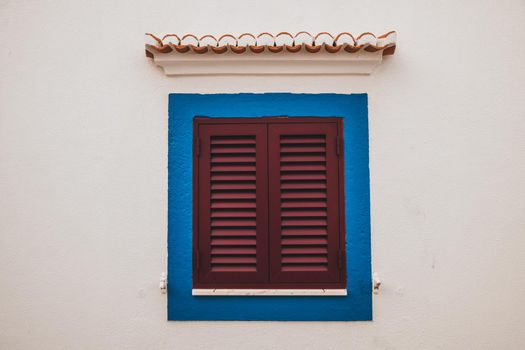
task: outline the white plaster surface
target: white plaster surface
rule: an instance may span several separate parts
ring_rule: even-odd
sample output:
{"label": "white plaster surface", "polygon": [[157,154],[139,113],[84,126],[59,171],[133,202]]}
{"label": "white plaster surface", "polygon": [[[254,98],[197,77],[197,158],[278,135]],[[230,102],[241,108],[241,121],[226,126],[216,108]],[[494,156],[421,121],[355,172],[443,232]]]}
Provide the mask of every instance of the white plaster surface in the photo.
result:
{"label": "white plaster surface", "polygon": [[[522,0],[476,1],[260,1],[65,1],[0,0],[0,309],[0,349],[478,349],[525,349],[525,45],[525,5]],[[159,273],[166,270],[167,174],[167,96],[169,92],[241,92],[369,92],[373,264],[382,281],[381,292],[374,296],[374,322],[338,323],[252,322],[166,322],[166,296],[159,292]],[[398,30],[398,49],[369,76],[319,77],[199,77],[169,78],[144,56],[144,33],[208,33],[280,31],[385,32]]]}

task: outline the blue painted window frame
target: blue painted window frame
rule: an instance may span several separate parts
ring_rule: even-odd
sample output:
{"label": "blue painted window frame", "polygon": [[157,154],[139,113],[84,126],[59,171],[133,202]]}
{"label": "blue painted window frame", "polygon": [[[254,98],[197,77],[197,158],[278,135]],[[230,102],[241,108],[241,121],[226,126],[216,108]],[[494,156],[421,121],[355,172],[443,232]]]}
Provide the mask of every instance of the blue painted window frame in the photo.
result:
{"label": "blue painted window frame", "polygon": [[[245,320],[290,321],[352,321],[372,319],[371,262],[370,235],[369,160],[367,94],[303,94],[281,93],[253,94],[185,94],[175,93],[169,95],[168,180],[168,320]],[[193,120],[195,116],[220,117],[248,117],[291,116],[340,117],[344,118],[345,160],[345,206],[346,214],[347,296],[192,296],[192,170]]]}

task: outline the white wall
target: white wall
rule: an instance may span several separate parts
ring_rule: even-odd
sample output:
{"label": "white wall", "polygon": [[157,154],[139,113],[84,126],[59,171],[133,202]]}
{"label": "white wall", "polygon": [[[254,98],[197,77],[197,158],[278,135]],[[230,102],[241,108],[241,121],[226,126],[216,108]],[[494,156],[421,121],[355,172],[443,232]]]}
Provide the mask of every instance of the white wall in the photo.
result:
{"label": "white wall", "polygon": [[[521,1],[304,1],[140,1],[0,1],[0,320],[0,349],[525,349],[525,82],[525,3]],[[166,297],[158,291],[159,272],[166,270],[167,182],[167,95],[171,92],[241,92],[369,92],[373,264],[384,282],[380,295],[374,297],[374,321],[346,323],[208,322],[166,322]],[[232,77],[168,78],[144,56],[143,33],[224,33],[298,31],[372,31],[380,34],[392,29],[398,30],[398,50],[373,75],[336,77]]]}

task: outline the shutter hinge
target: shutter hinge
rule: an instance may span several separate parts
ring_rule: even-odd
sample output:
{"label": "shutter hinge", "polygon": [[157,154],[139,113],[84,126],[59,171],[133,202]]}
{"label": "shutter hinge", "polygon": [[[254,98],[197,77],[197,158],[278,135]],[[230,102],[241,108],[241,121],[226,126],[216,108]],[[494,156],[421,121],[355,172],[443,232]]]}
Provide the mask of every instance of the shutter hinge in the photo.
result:
{"label": "shutter hinge", "polygon": [[194,152],[195,150],[195,154],[198,158],[200,155],[201,142],[199,137],[198,136],[195,140],[195,146],[194,144],[195,149]]}
{"label": "shutter hinge", "polygon": [[336,152],[337,156],[340,156],[342,153],[342,144],[340,136],[337,136],[336,139]]}
{"label": "shutter hinge", "polygon": [[167,290],[167,276],[165,272],[162,272],[161,274],[159,286],[161,293],[162,294],[166,294]]}
{"label": "shutter hinge", "polygon": [[342,250],[338,250],[338,267],[340,271],[343,267],[344,263],[344,251]]}

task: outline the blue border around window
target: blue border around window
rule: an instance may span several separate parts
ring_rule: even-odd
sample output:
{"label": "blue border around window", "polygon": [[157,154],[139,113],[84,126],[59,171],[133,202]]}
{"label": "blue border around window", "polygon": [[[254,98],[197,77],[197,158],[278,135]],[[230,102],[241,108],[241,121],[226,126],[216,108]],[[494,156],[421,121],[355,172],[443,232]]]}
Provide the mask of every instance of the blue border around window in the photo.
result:
{"label": "blue border around window", "polygon": [[[254,94],[183,94],[175,93],[169,95],[168,203],[168,320],[257,320],[280,321],[352,321],[372,319],[369,177],[367,94],[302,94],[280,93]],[[280,296],[263,297],[241,296],[192,296],[192,158],[193,120],[194,116],[230,117],[295,116],[344,117],[346,230],[347,268],[347,296],[322,297]]]}

